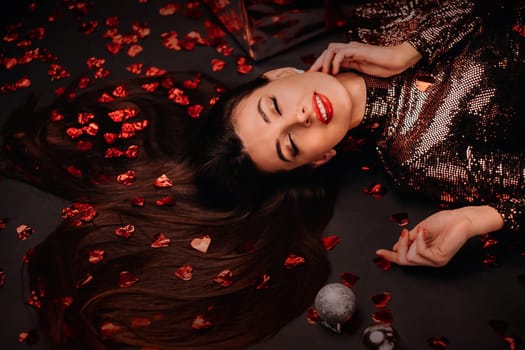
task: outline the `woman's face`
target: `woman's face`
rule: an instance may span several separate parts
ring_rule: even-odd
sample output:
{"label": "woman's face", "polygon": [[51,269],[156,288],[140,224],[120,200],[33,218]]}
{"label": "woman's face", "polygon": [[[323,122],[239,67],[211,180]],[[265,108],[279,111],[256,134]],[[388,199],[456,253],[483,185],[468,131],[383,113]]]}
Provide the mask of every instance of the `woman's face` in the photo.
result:
{"label": "woman's face", "polygon": [[264,74],[271,81],[244,98],[235,108],[232,119],[237,133],[243,144],[245,151],[260,170],[270,172],[293,169],[308,164],[319,166],[336,154],[333,148],[345,137],[350,125],[350,100],[347,90],[334,76],[318,72],[309,72],[299,73],[292,68],[282,68]]}

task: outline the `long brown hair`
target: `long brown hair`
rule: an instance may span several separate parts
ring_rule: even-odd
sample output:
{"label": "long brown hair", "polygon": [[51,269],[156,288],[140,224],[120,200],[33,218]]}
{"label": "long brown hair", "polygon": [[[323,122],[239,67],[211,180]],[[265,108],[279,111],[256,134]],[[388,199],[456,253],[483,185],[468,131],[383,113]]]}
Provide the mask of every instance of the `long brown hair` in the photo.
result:
{"label": "long brown hair", "polygon": [[[39,314],[41,327],[52,349],[116,349],[126,346],[165,349],[239,349],[273,335],[284,325],[304,311],[328,276],[329,268],[320,236],[332,213],[335,191],[309,189],[303,179],[298,187],[281,188],[261,199],[253,198],[257,205],[250,209],[210,207],[195,182],[196,173],[202,175],[192,154],[207,155],[214,143],[196,140],[210,124],[207,120],[210,103],[217,95],[217,83],[198,76],[200,88],[188,88],[184,82],[197,80],[195,76],[184,78],[168,76],[116,83],[76,95],[72,89],[48,107],[37,109],[30,103],[17,110],[4,129],[7,173],[72,201],[71,206],[63,210],[64,222],[42,243],[35,247],[29,258],[30,287],[42,305]],[[124,132],[123,121],[115,122],[107,114],[132,108],[138,112],[126,122],[148,121],[147,127],[135,131],[133,137],[118,137]],[[203,106],[200,116],[189,113],[188,106]],[[160,83],[158,91],[148,93],[145,88],[156,82]],[[190,102],[181,104],[172,99],[186,95]],[[112,97],[112,102],[101,102],[101,96]],[[79,128],[81,137],[71,137]],[[252,83],[247,93],[258,86]],[[114,140],[108,143],[108,132]],[[215,136],[207,128],[208,137]],[[200,238],[205,245],[197,245]]]}

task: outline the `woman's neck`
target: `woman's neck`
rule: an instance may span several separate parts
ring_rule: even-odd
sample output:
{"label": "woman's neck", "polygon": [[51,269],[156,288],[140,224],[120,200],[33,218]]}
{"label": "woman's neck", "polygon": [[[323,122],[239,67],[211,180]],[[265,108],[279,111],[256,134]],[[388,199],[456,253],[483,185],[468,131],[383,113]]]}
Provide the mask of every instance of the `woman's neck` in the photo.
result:
{"label": "woman's neck", "polygon": [[358,126],[362,122],[364,115],[366,104],[366,85],[364,79],[359,75],[355,73],[351,72],[345,72],[337,75],[336,78],[338,79],[348,92],[349,97],[351,102],[351,112],[348,131]]}

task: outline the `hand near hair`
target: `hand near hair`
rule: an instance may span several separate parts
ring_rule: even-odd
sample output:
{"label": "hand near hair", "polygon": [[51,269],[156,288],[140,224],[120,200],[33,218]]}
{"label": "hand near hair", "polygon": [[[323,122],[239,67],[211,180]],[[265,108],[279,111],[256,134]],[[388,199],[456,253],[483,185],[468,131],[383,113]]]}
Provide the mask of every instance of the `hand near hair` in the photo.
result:
{"label": "hand near hair", "polygon": [[487,206],[474,206],[440,211],[430,216],[419,223],[411,230],[403,229],[398,241],[391,250],[379,249],[376,254],[396,264],[409,266],[414,265],[438,267],[446,265],[452,258],[471,237],[484,234],[501,229],[503,225],[503,221],[500,215],[494,208]]}
{"label": "hand near hair", "polygon": [[348,43],[330,43],[328,47],[323,52],[309,69],[311,71],[318,71],[335,75],[342,69],[352,69],[370,75],[381,77],[389,77],[398,74],[402,72],[419,61],[422,56],[413,46],[406,42],[396,46],[382,46],[370,45],[357,42],[350,42]]}

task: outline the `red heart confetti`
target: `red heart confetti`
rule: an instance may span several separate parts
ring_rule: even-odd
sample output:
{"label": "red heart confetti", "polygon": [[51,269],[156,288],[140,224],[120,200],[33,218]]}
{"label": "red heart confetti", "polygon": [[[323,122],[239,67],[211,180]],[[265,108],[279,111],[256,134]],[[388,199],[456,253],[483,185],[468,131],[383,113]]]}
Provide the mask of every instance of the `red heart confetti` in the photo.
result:
{"label": "red heart confetti", "polygon": [[0,230],[2,230],[6,228],[9,222],[9,218],[5,217],[1,218],[0,219]]}
{"label": "red heart confetti", "polygon": [[134,182],[136,178],[136,172],[131,170],[129,170],[124,173],[117,175],[117,182],[126,186],[131,186]]}
{"label": "red heart confetti", "polygon": [[114,101],[115,99],[114,97],[107,93],[103,93],[99,98],[98,101],[101,103],[105,103]]}
{"label": "red heart confetti", "polygon": [[180,51],[181,49],[180,43],[178,37],[178,33],[175,31],[171,31],[169,32],[165,32],[161,34],[162,41],[161,42],[164,47],[170,50]]}
{"label": "red heart confetti", "polygon": [[66,171],[72,176],[78,178],[82,177],[82,171],[74,166],[71,165],[66,167]]}
{"label": "red heart confetti", "polygon": [[331,236],[324,237],[322,238],[322,242],[326,250],[331,250],[341,241],[340,237],[339,237],[335,235],[331,235]]}
{"label": "red heart confetti", "polygon": [[126,239],[132,236],[135,231],[135,226],[131,224],[127,224],[127,225],[120,227],[119,227],[114,231],[115,235]]}
{"label": "red heart confetti", "polygon": [[192,248],[193,248],[203,253],[206,253],[211,243],[211,237],[208,235],[201,236],[203,237],[193,239],[190,244]]}
{"label": "red heart confetti", "polygon": [[145,66],[141,63],[135,63],[126,67],[126,70],[134,74],[140,75],[142,72],[143,66]]}
{"label": "red heart confetti", "polygon": [[38,333],[36,329],[32,329],[32,330],[19,333],[18,338],[19,342],[21,343],[25,343],[29,345],[37,344],[38,340]]}
{"label": "red heart confetti", "polygon": [[166,174],[161,174],[154,182],[154,186],[157,188],[163,188],[172,187],[173,185],[172,181],[170,179]]}
{"label": "red heart confetti", "polygon": [[125,86],[121,85],[119,85],[113,90],[112,95],[116,97],[127,97],[129,93]]}
{"label": "red heart confetti", "polygon": [[256,290],[268,289],[269,287],[270,275],[266,274],[263,274],[259,282],[257,283],[256,281]]}
{"label": "red heart confetti", "polygon": [[18,239],[23,241],[28,239],[35,231],[33,228],[27,225],[21,224],[23,225],[19,225],[16,229]]}
{"label": "red heart confetti", "polygon": [[443,336],[439,336],[437,337],[432,337],[427,340],[429,346],[432,348],[436,350],[442,350],[447,348],[449,344],[449,339]]}
{"label": "red heart confetti", "polygon": [[151,320],[147,318],[143,317],[134,317],[131,321],[131,327],[133,328],[137,328],[146,327],[150,325],[151,324]]}
{"label": "red heart confetti", "polygon": [[169,94],[168,98],[172,101],[178,104],[186,106],[190,104],[188,96],[184,94],[184,91],[178,88],[173,88],[169,90]]}
{"label": "red heart confetti", "polygon": [[320,318],[320,317],[315,307],[311,306],[312,307],[308,307],[307,312],[307,322],[310,324],[316,324],[319,322]]}
{"label": "red heart confetti", "polygon": [[302,257],[292,253],[293,254],[289,254],[285,260],[284,264],[287,269],[291,269],[305,263],[305,259]]}
{"label": "red heart confetti", "polygon": [[6,276],[4,272],[0,269],[0,287],[3,287],[4,285],[6,280]]}
{"label": "red heart confetti", "polygon": [[391,221],[397,223],[398,226],[401,227],[407,226],[409,223],[408,217],[408,213],[402,212],[404,213],[396,213],[391,215],[390,220]]}
{"label": "red heart confetti", "polygon": [[378,308],[385,308],[389,305],[388,304],[391,299],[391,294],[388,292],[381,292],[383,293],[376,294],[371,297],[372,302],[373,302],[377,309]]}
{"label": "red heart confetti", "polygon": [[74,202],[71,206],[66,208],[62,209],[61,214],[62,219],[66,220],[67,219],[75,217],[80,215],[80,220],[85,223],[85,222],[89,222],[93,220],[97,214],[96,209],[90,204],[86,203]]}
{"label": "red heart confetti", "polygon": [[51,78],[51,80],[58,80],[70,77],[70,73],[64,68],[58,64],[52,63],[49,68],[48,70],[48,74]]}
{"label": "red heart confetti", "polygon": [[119,133],[117,136],[118,138],[123,139],[127,139],[133,137],[135,134],[135,129],[132,123],[122,123],[120,132]]}
{"label": "red heart confetti", "polygon": [[204,109],[202,105],[198,104],[196,105],[192,105],[187,108],[189,116],[193,118],[198,118],[203,110]]}
{"label": "red heart confetti", "polygon": [[134,57],[136,56],[143,51],[143,47],[141,45],[135,44],[136,45],[131,45],[128,49],[127,53],[130,57]]}
{"label": "red heart confetti", "polygon": [[232,283],[233,272],[231,270],[227,269],[222,271],[215,277],[213,281],[223,287],[227,287],[231,285]]}
{"label": "red heart confetti", "polygon": [[65,308],[69,308],[72,304],[74,300],[74,298],[73,297],[65,296],[60,299],[61,305]]}
{"label": "red heart confetti", "polygon": [[392,266],[391,262],[382,257],[375,257],[373,260],[373,261],[376,265],[377,266],[385,271],[389,270]]}
{"label": "red heart confetti", "polygon": [[155,201],[155,204],[160,207],[169,206],[174,206],[175,204],[175,198],[172,196],[165,196],[161,198],[160,198]]}
{"label": "red heart confetti", "polygon": [[212,70],[213,71],[215,72],[220,71],[223,69],[226,63],[225,61],[218,59],[215,58],[211,60]]}
{"label": "red heart confetti", "polygon": [[89,263],[95,264],[98,263],[103,260],[105,253],[105,251],[101,249],[90,249],[89,253],[89,257],[88,259]]}
{"label": "red heart confetti", "polygon": [[41,302],[36,292],[37,291],[32,290],[31,293],[31,294],[27,300],[26,299],[26,304],[27,304],[35,308],[36,309],[40,309],[41,307]]}
{"label": "red heart confetti", "polygon": [[386,189],[382,184],[378,183],[374,183],[364,188],[362,191],[371,196],[375,199],[379,199],[386,194],[387,190]]}
{"label": "red heart confetti", "polygon": [[132,286],[133,285],[137,282],[138,282],[139,278],[130,272],[128,271],[121,271],[119,277],[119,287],[123,288],[127,288]]}
{"label": "red heart confetti", "polygon": [[509,349],[510,350],[516,350],[519,344],[521,344],[521,339],[522,341],[523,337],[513,336],[505,336],[503,339],[503,340],[507,345]]}
{"label": "red heart confetti", "polygon": [[26,252],[22,258],[23,263],[29,263],[34,253],[34,248],[29,248]]}
{"label": "red heart confetti", "polygon": [[512,30],[518,33],[522,36],[525,36],[525,25],[514,24],[513,26],[512,24]]}
{"label": "red heart confetti", "polygon": [[153,66],[146,68],[146,70],[145,75],[149,77],[154,76],[160,76],[165,74],[168,72],[164,69],[163,69]]}
{"label": "red heart confetti", "polygon": [[253,70],[253,66],[247,63],[247,61],[246,57],[242,56],[243,57],[239,57],[236,61],[237,65],[237,71],[242,74],[246,74],[252,71]]}
{"label": "red heart confetti", "polygon": [[151,31],[149,27],[147,22],[133,21],[132,25],[132,29],[133,33],[137,34],[141,39],[146,37],[150,35]]}
{"label": "red heart confetti", "polygon": [[89,69],[96,69],[102,67],[105,63],[105,58],[101,58],[91,57],[86,60],[86,65],[87,65]]}
{"label": "red heart confetti", "polygon": [[344,272],[340,274],[341,280],[342,278],[342,283],[346,286],[352,289],[359,280],[361,278],[352,273],[348,272]]}
{"label": "red heart confetti", "polygon": [[89,273],[87,273],[84,275],[77,281],[76,286],[77,289],[86,287],[87,286],[94,280],[93,276]]}
{"label": "red heart confetti", "polygon": [[374,322],[387,324],[390,325],[393,323],[393,317],[391,311],[388,309],[383,309],[378,311],[377,311],[372,314],[372,319]]}
{"label": "red heart confetti", "polygon": [[184,281],[188,281],[192,279],[193,275],[192,274],[193,269],[191,265],[184,265],[180,267],[174,272],[174,276]]}
{"label": "red heart confetti", "polygon": [[152,248],[159,248],[168,247],[170,243],[170,238],[165,235],[166,234],[161,233],[157,233],[153,238],[151,245]]}
{"label": "red heart confetti", "polygon": [[194,319],[192,323],[192,329],[197,330],[201,330],[210,328],[212,325],[211,321],[205,315],[201,314],[198,314]]}
{"label": "red heart confetti", "polygon": [[139,207],[143,207],[145,204],[145,198],[143,197],[135,197],[131,199],[131,204],[134,206]]}
{"label": "red heart confetti", "polygon": [[130,108],[126,108],[124,109],[120,109],[109,112],[108,115],[115,123],[120,123],[125,120],[132,118],[138,115],[139,114],[139,110]]}
{"label": "red heart confetti", "polygon": [[107,338],[119,332],[120,332],[121,328],[119,325],[110,321],[104,321],[100,327],[100,331],[103,339]]}
{"label": "red heart confetti", "polygon": [[78,128],[69,128],[66,130],[66,134],[70,137],[70,139],[74,140],[80,137],[83,133],[82,129]]}
{"label": "red heart confetti", "polygon": [[488,268],[492,268],[499,267],[500,265],[497,256],[489,253],[487,253],[485,257],[482,259],[482,263],[484,267]]}
{"label": "red heart confetti", "polygon": [[483,243],[483,248],[486,249],[492,246],[493,246],[497,245],[499,241],[490,236],[490,234],[485,234],[480,238],[480,242]]}
{"label": "red heart confetti", "polygon": [[175,14],[180,9],[181,5],[180,3],[168,2],[167,4],[159,9],[159,14],[162,16],[169,16]]}

